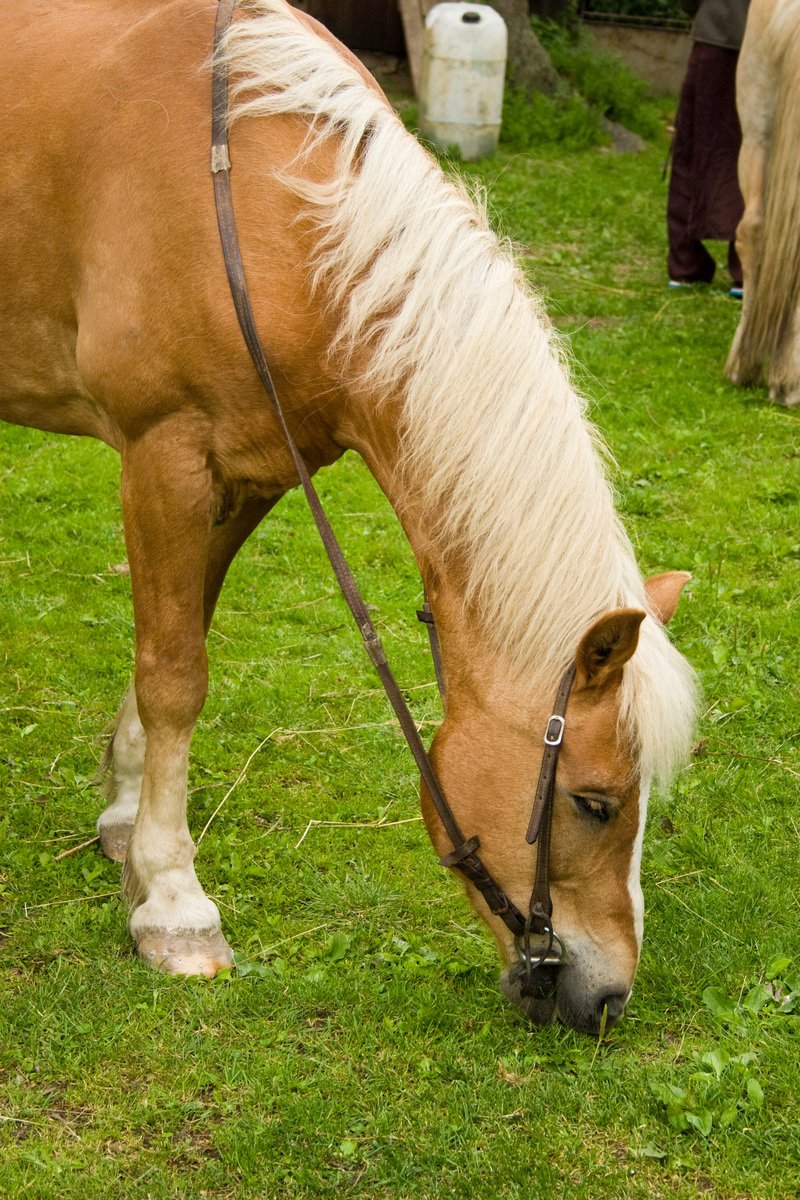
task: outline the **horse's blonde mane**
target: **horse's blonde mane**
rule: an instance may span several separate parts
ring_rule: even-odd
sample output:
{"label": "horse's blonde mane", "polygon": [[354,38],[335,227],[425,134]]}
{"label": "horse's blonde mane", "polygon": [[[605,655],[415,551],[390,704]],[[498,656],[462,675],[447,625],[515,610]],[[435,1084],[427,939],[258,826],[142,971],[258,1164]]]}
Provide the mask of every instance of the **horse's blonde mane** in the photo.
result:
{"label": "horse's blonde mane", "polygon": [[[282,0],[247,0],[249,18],[235,22],[222,48],[231,72],[232,116],[302,113],[310,122],[306,153],[322,138],[337,136],[338,170],[332,183],[312,186],[297,173],[285,182],[306,199],[319,236],[313,279],[338,314],[337,361],[359,367],[355,386],[374,397],[403,396],[402,471],[413,482],[419,511],[436,515],[430,535],[467,566],[466,600],[481,616],[489,642],[535,685],[552,690],[586,629],[603,614],[620,606],[648,607],[631,545],[617,518],[596,435],[587,420],[544,312],[507,248],[500,245],[481,208],[445,176],[387,106],[334,47],[314,35]],[[695,711],[693,676],[654,618],[644,621],[638,650],[626,669],[622,716],[639,744],[642,774],[667,780],[687,752]]]}

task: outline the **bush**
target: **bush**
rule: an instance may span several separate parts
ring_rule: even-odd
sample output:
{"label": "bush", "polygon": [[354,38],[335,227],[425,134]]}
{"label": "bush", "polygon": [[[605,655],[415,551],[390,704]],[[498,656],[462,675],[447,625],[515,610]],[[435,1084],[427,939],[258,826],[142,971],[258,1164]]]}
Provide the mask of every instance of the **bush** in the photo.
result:
{"label": "bush", "polygon": [[603,117],[617,122],[646,138],[655,138],[659,129],[657,110],[647,96],[647,84],[616,56],[596,50],[583,30],[533,19],[535,30],[564,83],[561,93],[551,98],[538,93],[529,94],[507,87],[505,95],[501,141],[514,149],[521,150],[534,146],[558,144],[569,150],[589,148],[604,141]]}
{"label": "bush", "polygon": [[540,93],[529,94],[507,87],[503,107],[501,141],[514,150],[524,150],[534,146],[558,144],[569,150],[585,149],[599,144],[603,139],[602,119],[600,114],[588,104],[584,98],[566,91],[552,98]]}
{"label": "bush", "polygon": [[573,31],[551,22],[534,21],[537,34],[543,46],[547,50],[556,69],[588,103],[602,115],[620,123],[647,138],[653,138],[659,129],[653,106],[648,99],[646,83],[615,55],[596,50],[585,32],[579,28]]}

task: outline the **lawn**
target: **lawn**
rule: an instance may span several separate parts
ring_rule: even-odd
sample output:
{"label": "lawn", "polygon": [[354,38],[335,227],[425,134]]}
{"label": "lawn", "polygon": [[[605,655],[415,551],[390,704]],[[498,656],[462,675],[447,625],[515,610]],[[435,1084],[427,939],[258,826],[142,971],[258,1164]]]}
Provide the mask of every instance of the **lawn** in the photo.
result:
{"label": "lawn", "polygon": [[[301,496],[290,494],[251,539],[232,568],[210,639],[211,693],[194,741],[191,817],[202,881],[220,906],[238,966],[212,983],[154,975],[132,956],[118,894],[119,869],[89,844],[101,802],[95,783],[106,731],[132,669],[132,631],[115,455],[103,446],[4,426],[0,432],[2,612],[0,926],[0,1196],[39,1198],[307,1197],[337,1194],[374,1198],[696,1198],[790,1200],[800,1173],[800,868],[800,698],[796,676],[800,611],[800,423],[797,417],[725,382],[721,371],[738,313],[724,282],[683,294],[665,288],[663,146],[642,153],[498,154],[463,171],[485,187],[495,224],[517,245],[576,359],[576,374],[617,462],[618,501],[646,572],[688,568],[694,577],[671,629],[702,678],[705,698],[695,757],[669,796],[654,799],[642,865],[647,914],[642,964],[626,1017],[601,1044],[559,1027],[532,1029],[500,997],[495,951],[451,878],[438,867],[418,815],[414,769],[334,585]],[[362,464],[351,454],[319,478],[320,490],[380,624],[387,648],[427,737],[440,715],[430,658],[414,615],[420,584],[397,522]]]}

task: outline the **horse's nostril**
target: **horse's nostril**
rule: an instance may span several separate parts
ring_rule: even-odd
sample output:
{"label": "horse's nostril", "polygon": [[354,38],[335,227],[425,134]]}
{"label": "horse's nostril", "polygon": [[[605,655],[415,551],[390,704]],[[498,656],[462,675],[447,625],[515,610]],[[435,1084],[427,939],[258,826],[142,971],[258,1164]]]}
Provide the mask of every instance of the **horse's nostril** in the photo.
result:
{"label": "horse's nostril", "polygon": [[616,1022],[622,1014],[629,994],[628,989],[605,993],[599,996],[596,1002],[596,1013],[598,1024],[602,1023],[604,1010],[606,1013],[606,1023]]}
{"label": "horse's nostril", "polygon": [[564,1024],[595,1037],[608,1031],[622,1015],[631,989],[618,981],[611,981],[603,988],[586,988],[586,981],[576,972],[566,967],[559,980],[557,1005],[559,1018]]}

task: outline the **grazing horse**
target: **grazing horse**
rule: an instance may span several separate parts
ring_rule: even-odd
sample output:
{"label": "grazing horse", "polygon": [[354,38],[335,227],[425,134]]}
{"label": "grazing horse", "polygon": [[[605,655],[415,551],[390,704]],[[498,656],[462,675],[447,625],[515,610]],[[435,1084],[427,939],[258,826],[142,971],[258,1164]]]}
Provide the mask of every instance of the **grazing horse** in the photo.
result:
{"label": "grazing horse", "polygon": [[[539,304],[481,212],[404,128],[368,74],[326,32],[281,0],[240,2],[217,56],[230,75],[230,183],[256,326],[299,450],[312,473],[352,448],[361,454],[398,514],[416,557],[439,630],[447,704],[430,756],[453,812],[507,896],[524,909],[535,872],[534,851],[525,836],[548,716],[564,669],[575,665],[553,795],[549,882],[563,958],[536,996],[522,985],[518,941],[468,880],[469,899],[494,933],[504,962],[503,990],[531,1016],[594,1031],[620,1016],[634,980],[642,939],[641,846],[650,783],[667,781],[688,750],[696,705],[692,672],[663,632],[688,575],[673,571],[643,582],[613,504],[599,448]],[[212,974],[232,961],[217,910],[198,882],[186,815],[189,743],[208,688],[205,637],[228,565],[249,534],[299,476],[237,325],[218,236],[209,160],[213,2],[200,0],[21,0],[0,11],[4,168],[0,182],[1,307],[0,414],[9,422],[102,439],[121,453],[123,514],[136,628],[135,686],[124,699],[110,753],[112,796],[98,823],[102,849],[121,861],[132,937],[141,958],[169,972]],[[424,785],[422,809],[434,848],[445,857],[454,847]]]}
{"label": "grazing horse", "polygon": [[797,170],[800,153],[800,4],[795,0],[752,0],[737,70],[737,104],[743,137],[739,160],[739,180],[746,207],[735,238],[744,273],[743,307],[725,371],[732,382],[746,385],[767,383],[772,399],[790,408],[800,404],[800,175]]}

